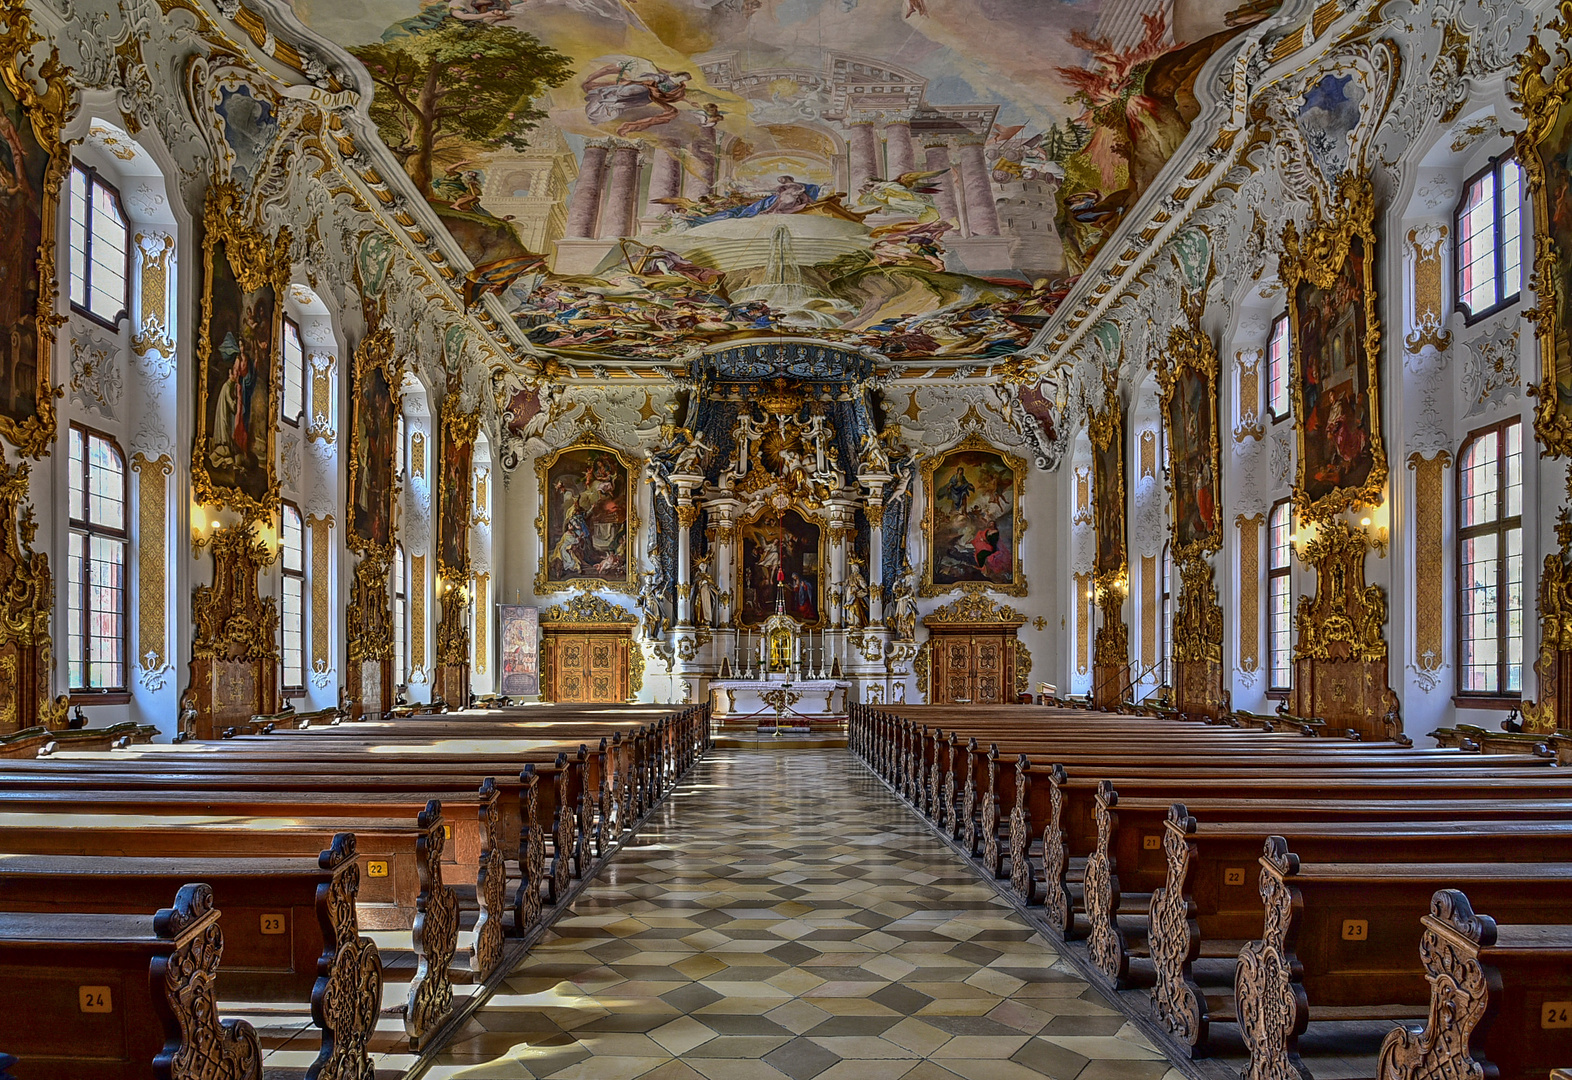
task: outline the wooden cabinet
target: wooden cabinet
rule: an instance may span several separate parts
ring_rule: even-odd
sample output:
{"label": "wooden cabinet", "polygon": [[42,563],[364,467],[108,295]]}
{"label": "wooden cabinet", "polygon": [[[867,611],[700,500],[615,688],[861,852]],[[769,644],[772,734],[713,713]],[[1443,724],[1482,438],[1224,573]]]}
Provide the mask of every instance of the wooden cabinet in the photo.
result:
{"label": "wooden cabinet", "polygon": [[932,629],[933,657],[933,703],[1005,704],[1015,701],[1015,631],[992,628],[987,633],[949,632],[948,627]]}
{"label": "wooden cabinet", "polygon": [[543,628],[542,655],[542,694],[545,699],[565,703],[625,702],[630,696],[630,665],[631,635],[626,631],[586,631],[564,625]]}

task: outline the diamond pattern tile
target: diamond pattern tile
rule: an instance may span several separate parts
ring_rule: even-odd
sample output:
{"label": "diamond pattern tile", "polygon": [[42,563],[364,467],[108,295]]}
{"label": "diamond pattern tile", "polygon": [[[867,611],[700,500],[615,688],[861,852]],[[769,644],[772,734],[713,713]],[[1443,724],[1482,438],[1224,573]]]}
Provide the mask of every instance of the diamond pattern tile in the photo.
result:
{"label": "diamond pattern tile", "polygon": [[612,1080],[1037,1080],[1157,1080],[1169,1067],[1101,995],[1075,976],[1054,950],[851,756],[836,750],[717,750],[699,764],[438,1057],[430,1075],[478,1080],[505,1077]]}

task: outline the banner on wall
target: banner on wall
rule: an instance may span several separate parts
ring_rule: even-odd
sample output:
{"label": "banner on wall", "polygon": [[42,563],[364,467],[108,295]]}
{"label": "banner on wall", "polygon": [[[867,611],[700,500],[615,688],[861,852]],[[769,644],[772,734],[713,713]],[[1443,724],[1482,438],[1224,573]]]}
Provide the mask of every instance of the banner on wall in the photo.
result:
{"label": "banner on wall", "polygon": [[520,696],[535,695],[540,692],[538,630],[538,607],[511,605],[498,605],[501,639],[499,693],[506,696]]}

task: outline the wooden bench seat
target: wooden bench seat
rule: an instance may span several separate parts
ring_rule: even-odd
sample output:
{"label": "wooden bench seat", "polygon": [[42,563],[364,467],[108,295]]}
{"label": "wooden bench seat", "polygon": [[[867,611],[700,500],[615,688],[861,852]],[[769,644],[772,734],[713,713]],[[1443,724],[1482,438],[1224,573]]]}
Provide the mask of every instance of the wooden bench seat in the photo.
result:
{"label": "wooden bench seat", "polygon": [[[1296,854],[1306,861],[1380,864],[1406,862],[1572,862],[1572,820],[1497,819],[1470,821],[1451,820],[1429,803],[1392,805],[1393,818],[1377,821],[1333,820],[1325,804],[1275,804],[1290,808],[1271,821],[1200,821],[1181,803],[1171,808],[1163,841],[1166,882],[1152,891],[1145,911],[1136,916],[1112,903],[1126,874],[1122,866],[1109,898],[1096,905],[1096,918],[1114,910],[1115,924],[1106,936],[1114,951],[1093,955],[1110,962],[1104,969],[1120,986],[1152,986],[1152,1015],[1195,1055],[1205,1052],[1212,1019],[1232,1021],[1232,962],[1241,943],[1257,934],[1264,910],[1253,869],[1268,835],[1290,835]],[[1206,985],[1192,973],[1195,960],[1208,959]]]}
{"label": "wooden bench seat", "polygon": [[151,1075],[180,1080],[223,1077],[227,1080],[261,1080],[261,1054],[256,1031],[243,1021],[222,1020],[212,993],[223,949],[212,892],[205,884],[189,883],[179,890],[172,905],[151,914],[52,913],[0,913],[0,1043],[21,1060],[15,1070],[20,1080],[144,1080]]}
{"label": "wooden bench seat", "polygon": [[1572,1071],[1554,1068],[1572,1058],[1572,925],[1499,924],[1492,917],[1476,914],[1470,898],[1461,891],[1437,891],[1425,916],[1419,954],[1430,985],[1429,1013],[1426,1025],[1390,1032],[1380,1049],[1379,1077],[1476,1076],[1505,1080],[1572,1080]]}
{"label": "wooden bench seat", "polygon": [[1549,863],[1404,863],[1384,866],[1302,863],[1282,836],[1269,837],[1260,860],[1259,885],[1265,908],[1262,934],[1240,950],[1235,981],[1235,999],[1239,1028],[1252,1060],[1243,1080],[1308,1074],[1297,1052],[1298,1038],[1320,1010],[1337,1009],[1336,1019],[1393,1016],[1394,1007],[1407,1007],[1420,1017],[1432,998],[1420,954],[1423,921],[1436,891],[1454,887],[1513,923],[1558,924],[1565,920],[1572,897],[1572,865]]}
{"label": "wooden bench seat", "polygon": [[[451,1011],[453,998],[452,966],[457,949],[459,914],[457,897],[442,878],[443,820],[440,805],[434,801],[412,822],[393,819],[367,819],[355,828],[362,881],[357,907],[363,928],[409,928],[417,969],[406,996],[404,1024],[412,1045],[417,1048],[439,1030]],[[314,857],[333,842],[340,821],[189,815],[182,818],[83,813],[71,814],[0,813],[0,850],[18,854],[106,856]],[[481,911],[481,919],[491,921],[496,930],[477,923],[476,943],[500,937],[502,911]],[[486,897],[489,890],[477,889],[477,897]],[[494,955],[500,960],[500,941]]]}
{"label": "wooden bench seat", "polygon": [[198,879],[211,888],[224,943],[224,957],[217,974],[217,996],[224,1001],[298,1003],[310,1009],[320,1033],[320,1051],[307,1076],[368,1076],[372,1061],[367,1051],[381,1007],[383,982],[381,958],[374,942],[360,934],[355,905],[360,882],[354,834],[341,832],[316,860],[281,858],[234,859],[41,856],[0,855],[0,912],[141,914],[155,909],[185,883]]}

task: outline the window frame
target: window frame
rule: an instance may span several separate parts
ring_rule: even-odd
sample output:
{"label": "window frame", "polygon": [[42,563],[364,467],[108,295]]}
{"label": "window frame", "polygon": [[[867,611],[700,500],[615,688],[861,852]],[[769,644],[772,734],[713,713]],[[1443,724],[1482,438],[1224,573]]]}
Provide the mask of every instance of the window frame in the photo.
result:
{"label": "window frame", "polygon": [[1164,543],[1160,565],[1160,589],[1159,612],[1160,624],[1159,685],[1171,685],[1171,679],[1174,673],[1171,655],[1173,642],[1173,609],[1172,576],[1174,568],[1171,541]]}
{"label": "window frame", "polygon": [[402,544],[396,542],[394,546],[394,576],[392,592],[394,621],[394,670],[393,674],[395,687],[407,685],[407,665],[409,653],[408,624],[408,572],[405,553]]}
{"label": "window frame", "polygon": [[[1527,268],[1523,245],[1525,209],[1523,205],[1526,181],[1521,164],[1510,152],[1490,158],[1486,165],[1464,181],[1462,191],[1452,217],[1453,286],[1456,292],[1455,306],[1464,317],[1465,326],[1471,326],[1520,302]],[[1462,223],[1469,192],[1475,184],[1489,174],[1493,178],[1495,212],[1491,230],[1491,253],[1497,297],[1495,303],[1475,313],[1465,301],[1462,276],[1466,268],[1461,257],[1461,245],[1464,240]],[[1505,284],[1502,258],[1503,238],[1502,230],[1504,214],[1500,169],[1508,163],[1515,165],[1519,171],[1518,198],[1518,236],[1519,254],[1517,291],[1508,296],[1504,295]]]}
{"label": "window frame", "polygon": [[[1523,522],[1522,497],[1517,515],[1505,515],[1507,482],[1505,440],[1509,428],[1518,427],[1521,480],[1526,481],[1528,466],[1527,448],[1522,444],[1522,418],[1514,416],[1469,432],[1459,447],[1454,509],[1457,517],[1455,544],[1455,658],[1457,674],[1453,700],[1461,704],[1521,702],[1523,669],[1528,667],[1527,644],[1527,620],[1531,609],[1527,554],[1522,546],[1527,537]],[[1494,689],[1482,690],[1464,690],[1464,651],[1467,638],[1464,630],[1466,618],[1463,548],[1466,541],[1487,535],[1497,536],[1497,657]],[[1468,452],[1474,444],[1488,437],[1497,437],[1502,451],[1498,456],[1496,495],[1499,512],[1492,522],[1465,526],[1463,473]],[[1505,689],[1510,665],[1510,623],[1499,597],[1508,586],[1506,537],[1515,528],[1520,534],[1519,558],[1523,563],[1520,604],[1524,631],[1519,662],[1519,687],[1516,691]]]}
{"label": "window frame", "polygon": [[[285,698],[305,697],[308,674],[306,643],[308,638],[306,572],[308,557],[307,547],[308,543],[304,517],[298,505],[287,499],[281,500],[279,513],[280,605],[279,631],[280,635],[279,669],[282,693]],[[288,680],[288,666],[285,658],[289,649],[288,630],[286,620],[287,584],[291,579],[300,582],[300,626],[299,630],[300,682],[292,685]],[[300,526],[300,570],[289,570],[285,542],[285,513],[293,512]]]}
{"label": "window frame", "polygon": [[[128,464],[124,449],[111,433],[73,421],[67,425],[67,451],[64,456],[67,472],[67,535],[80,534],[87,538],[80,594],[76,599],[82,623],[79,635],[84,644],[81,667],[85,683],[91,683],[92,661],[88,626],[95,613],[89,603],[90,590],[91,540],[94,536],[107,538],[121,544],[121,599],[118,639],[122,680],[115,686],[72,685],[71,675],[72,602],[69,576],[70,556],[68,548],[64,586],[67,592],[65,645],[68,692],[73,704],[95,704],[124,703],[130,700],[129,616],[131,551]],[[111,446],[120,463],[122,523],[119,529],[92,521],[88,442],[89,438],[97,438]],[[70,474],[77,464],[70,454],[69,441],[72,431],[83,435],[82,482],[85,518],[71,516],[69,493],[73,478]]]}
{"label": "window frame", "polygon": [[[1265,543],[1267,548],[1266,603],[1266,644],[1267,688],[1268,696],[1284,697],[1292,691],[1293,667],[1293,620],[1294,616],[1292,571],[1294,556],[1293,542],[1294,532],[1294,513],[1291,496],[1273,502],[1267,514]],[[1288,683],[1279,685],[1275,680],[1277,651],[1274,644],[1273,607],[1273,582],[1279,578],[1283,579],[1289,603],[1288,612],[1289,625],[1288,630],[1287,661]],[[1286,508],[1289,542],[1287,558],[1281,566],[1274,564],[1274,547],[1272,537],[1273,521],[1280,508]]]}
{"label": "window frame", "polygon": [[[298,429],[308,410],[306,370],[307,358],[299,322],[286,312],[282,317],[279,344],[280,353],[279,360],[282,381],[279,389],[280,421]],[[290,364],[285,350],[290,328],[293,328],[300,355],[299,362],[295,367],[300,396],[299,409],[292,418],[283,412],[287,406]]]}
{"label": "window frame", "polygon": [[[1272,320],[1266,350],[1266,368],[1265,377],[1262,381],[1263,405],[1264,412],[1273,425],[1292,417],[1291,379],[1292,375],[1292,337],[1289,313],[1286,309]],[[1283,343],[1282,371],[1284,410],[1281,414],[1274,409],[1272,344],[1278,339],[1278,326],[1283,327]]]}
{"label": "window frame", "polygon": [[[130,318],[132,228],[119,187],[106,179],[97,167],[73,158],[71,170],[67,177],[65,198],[67,229],[65,289],[71,311],[109,330],[118,332],[120,323]],[[125,224],[124,266],[122,273],[123,286],[120,311],[110,320],[94,311],[89,305],[79,304],[71,294],[72,268],[70,262],[73,255],[69,238],[72,205],[71,178],[79,170],[88,178],[88,204],[91,209],[93,187],[100,187],[110,194]],[[92,276],[93,260],[93,218],[90,213],[86,226],[83,273],[84,293],[90,304],[93,292]]]}

